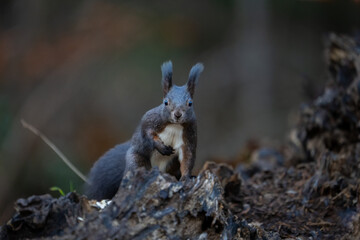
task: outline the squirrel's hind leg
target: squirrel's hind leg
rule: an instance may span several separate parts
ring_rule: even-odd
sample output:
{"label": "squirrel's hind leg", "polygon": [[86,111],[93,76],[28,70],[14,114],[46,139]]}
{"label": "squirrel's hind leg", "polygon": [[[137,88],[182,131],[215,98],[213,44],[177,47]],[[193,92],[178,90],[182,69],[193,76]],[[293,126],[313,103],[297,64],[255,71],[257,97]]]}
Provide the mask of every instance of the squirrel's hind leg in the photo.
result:
{"label": "squirrel's hind leg", "polygon": [[125,174],[130,170],[134,170],[139,168],[140,167],[144,167],[148,170],[152,169],[151,168],[151,164],[149,159],[136,152],[132,147],[130,147],[126,155],[126,166],[124,174]]}
{"label": "squirrel's hind leg", "polygon": [[175,157],[168,165],[166,169],[166,173],[167,173],[175,177],[176,177],[177,180],[179,180],[181,176],[180,165],[180,161],[179,163],[178,157]]}

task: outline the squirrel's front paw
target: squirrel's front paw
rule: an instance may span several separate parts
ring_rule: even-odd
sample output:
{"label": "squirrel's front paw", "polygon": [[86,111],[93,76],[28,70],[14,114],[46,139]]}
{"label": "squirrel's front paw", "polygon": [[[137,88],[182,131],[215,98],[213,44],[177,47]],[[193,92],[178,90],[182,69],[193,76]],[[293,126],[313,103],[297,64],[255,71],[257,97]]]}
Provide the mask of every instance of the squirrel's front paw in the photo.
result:
{"label": "squirrel's front paw", "polygon": [[159,149],[158,149],[161,154],[164,155],[169,156],[174,153],[174,149],[170,146],[168,146],[164,145],[164,146]]}

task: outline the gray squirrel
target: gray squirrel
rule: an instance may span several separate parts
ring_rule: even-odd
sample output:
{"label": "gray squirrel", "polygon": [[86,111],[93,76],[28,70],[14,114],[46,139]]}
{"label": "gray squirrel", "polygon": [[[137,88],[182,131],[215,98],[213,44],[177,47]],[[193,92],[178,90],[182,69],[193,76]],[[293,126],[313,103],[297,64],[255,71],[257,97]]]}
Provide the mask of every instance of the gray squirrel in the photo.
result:
{"label": "gray squirrel", "polygon": [[157,166],[160,171],[169,173],[175,176],[177,179],[184,180],[191,176],[191,172],[193,168],[196,156],[197,136],[197,124],[193,106],[193,98],[195,89],[200,75],[204,68],[202,64],[198,63],[192,67],[189,74],[189,78],[186,84],[182,86],[177,86],[172,83],[172,62],[169,61],[162,64],[161,68],[162,72],[162,87],[164,95],[163,103],[145,113],[140,122],[130,141],[117,145],[104,154],[94,165],[89,173],[88,182],[85,186],[85,194],[90,199],[110,199],[116,194],[124,174],[128,171],[143,167],[147,169]]}

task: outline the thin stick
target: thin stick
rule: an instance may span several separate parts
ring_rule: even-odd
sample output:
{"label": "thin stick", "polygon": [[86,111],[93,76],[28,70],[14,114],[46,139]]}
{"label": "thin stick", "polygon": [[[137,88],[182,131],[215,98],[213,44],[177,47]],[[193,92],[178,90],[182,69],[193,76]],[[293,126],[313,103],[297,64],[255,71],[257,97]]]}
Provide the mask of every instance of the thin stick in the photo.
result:
{"label": "thin stick", "polygon": [[76,175],[80,177],[83,181],[88,182],[86,177],[72,164],[58,148],[43,134],[37,129],[33,126],[26,122],[25,120],[21,119],[21,124],[22,122],[23,127],[29,130],[39,137],[56,153],[61,159]]}

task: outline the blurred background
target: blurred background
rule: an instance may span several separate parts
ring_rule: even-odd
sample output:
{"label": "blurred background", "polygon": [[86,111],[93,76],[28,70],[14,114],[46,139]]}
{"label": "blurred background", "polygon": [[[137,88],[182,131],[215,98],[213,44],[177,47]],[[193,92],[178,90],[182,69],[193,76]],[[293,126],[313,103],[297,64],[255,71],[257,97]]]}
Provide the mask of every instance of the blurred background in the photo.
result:
{"label": "blurred background", "polygon": [[323,59],[324,38],[331,32],[359,35],[360,17],[360,1],[312,1],[220,0],[176,1],[154,0],[117,1],[105,0],[59,1],[37,0],[33,1],[17,0],[1,0],[0,5],[0,225],[12,215],[14,200],[36,194],[50,193],[49,187],[57,186],[68,192],[71,186],[82,193],[82,181],[60,160],[56,154],[37,137],[21,126],[20,119],[24,119],[42,131],[83,173],[87,173],[95,161],[109,148],[130,138],[142,115],[149,109],[161,104],[162,98],[160,64],[170,58],[174,65],[174,82],[179,85],[185,83],[191,66],[199,61],[204,63],[205,68],[196,90],[194,104],[198,120],[198,156],[196,168],[200,168],[205,160],[211,158],[229,159],[236,157],[249,138],[281,143],[286,137],[287,130],[295,124],[293,116],[301,102],[307,101],[316,95],[326,81],[326,71]]}

